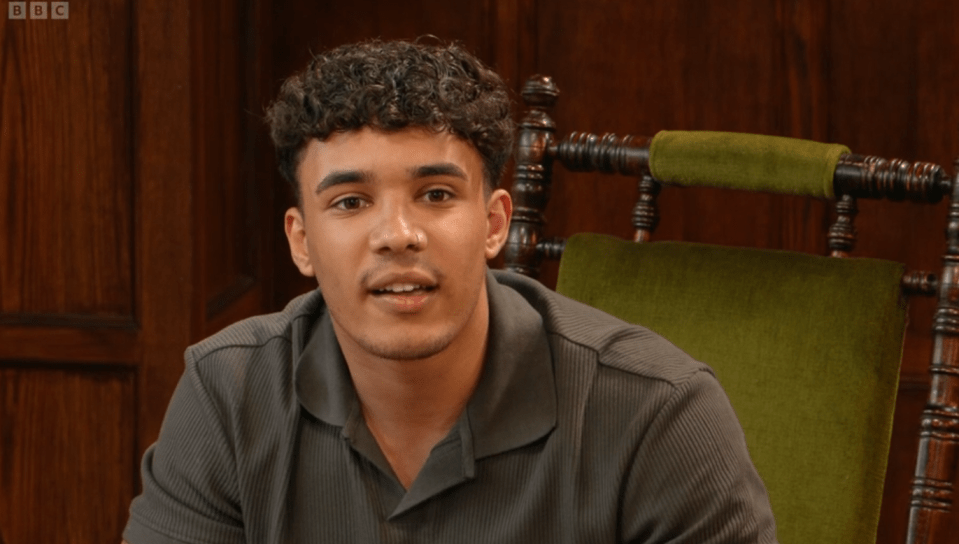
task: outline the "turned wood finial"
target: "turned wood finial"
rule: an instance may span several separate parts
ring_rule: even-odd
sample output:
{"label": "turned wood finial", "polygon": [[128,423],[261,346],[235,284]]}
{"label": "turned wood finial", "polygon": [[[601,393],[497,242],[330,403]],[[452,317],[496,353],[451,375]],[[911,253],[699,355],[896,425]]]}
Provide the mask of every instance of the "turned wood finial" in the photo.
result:
{"label": "turned wood finial", "polygon": [[528,109],[537,109],[552,110],[560,94],[558,89],[551,77],[537,74],[527,79],[522,88],[521,93],[524,103]]}

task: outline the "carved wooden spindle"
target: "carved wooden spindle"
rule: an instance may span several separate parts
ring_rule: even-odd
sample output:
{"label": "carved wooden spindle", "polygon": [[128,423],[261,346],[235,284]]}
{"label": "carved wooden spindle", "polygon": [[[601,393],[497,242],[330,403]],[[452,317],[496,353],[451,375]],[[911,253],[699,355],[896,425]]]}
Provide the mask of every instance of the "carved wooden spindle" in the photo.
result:
{"label": "carved wooden spindle", "polygon": [[837,165],[834,177],[834,184],[837,193],[863,198],[884,198],[897,201],[906,199],[919,202],[936,203],[950,193],[952,184],[942,167],[933,163],[921,162],[912,163],[896,159],[887,160],[879,157],[848,154],[841,156]]}
{"label": "carved wooden spindle", "polygon": [[599,136],[594,134],[573,132],[549,150],[551,155],[568,169],[572,171],[587,171],[638,176],[642,176],[639,185],[639,197],[633,212],[633,226],[637,229],[633,239],[638,242],[644,242],[649,240],[659,221],[659,217],[656,199],[661,186],[648,172],[650,138],[634,139],[632,135],[620,136],[609,133]]}
{"label": "carved wooden spindle", "polygon": [[551,260],[559,260],[562,256],[566,243],[566,239],[553,237],[555,238],[551,238],[542,240],[537,243],[537,251],[543,258]]}
{"label": "carved wooden spindle", "polygon": [[641,176],[648,168],[650,138],[635,139],[630,135],[620,137],[614,134],[608,133],[600,135],[573,132],[550,149],[550,154],[570,171],[593,171],[607,173]]}
{"label": "carved wooden spindle", "polygon": [[634,241],[641,243],[649,241],[660,221],[657,198],[662,186],[646,171],[638,183],[639,197],[633,211],[632,218],[632,223],[635,229]]}
{"label": "carved wooden spindle", "polygon": [[837,218],[834,224],[830,227],[827,237],[831,256],[841,258],[848,257],[855,245],[857,235],[854,223],[855,217],[858,213],[856,198],[850,195],[842,195],[836,202],[835,206]]}
{"label": "carved wooden spindle", "polygon": [[912,271],[907,273],[902,277],[901,286],[904,292],[908,296],[922,296],[933,297],[937,295],[939,283],[938,278],[934,273],[926,271]]}
{"label": "carved wooden spindle", "polygon": [[906,544],[923,544],[944,542],[948,535],[951,513],[955,498],[954,482],[956,477],[959,448],[959,160],[957,158],[955,179],[951,183],[951,196],[946,233],[947,245],[939,283],[938,302],[934,323],[934,343],[929,397],[921,419],[918,456],[912,488],[912,496]]}
{"label": "carved wooden spindle", "polygon": [[532,277],[537,277],[542,256],[537,250],[545,223],[545,211],[550,195],[551,173],[551,159],[547,152],[555,132],[555,126],[550,114],[560,92],[550,77],[537,75],[527,79],[521,94],[528,109],[520,123],[513,184],[511,190],[514,209],[504,255],[504,262],[507,269]]}

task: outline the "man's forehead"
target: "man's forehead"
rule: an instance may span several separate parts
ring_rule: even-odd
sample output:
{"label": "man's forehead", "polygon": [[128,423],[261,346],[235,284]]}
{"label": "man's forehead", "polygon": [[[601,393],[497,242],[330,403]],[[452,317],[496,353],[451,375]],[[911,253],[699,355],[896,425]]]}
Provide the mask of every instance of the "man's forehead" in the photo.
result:
{"label": "man's forehead", "polygon": [[455,135],[445,131],[440,132],[418,127],[393,131],[386,131],[370,128],[335,133],[323,140],[315,138],[309,140],[303,151],[298,169],[302,181],[313,184],[333,171],[354,171],[358,174],[370,175],[381,169],[401,169],[416,177],[423,177],[427,175],[460,174],[467,180],[477,177],[482,178],[482,160],[478,152],[470,143]]}

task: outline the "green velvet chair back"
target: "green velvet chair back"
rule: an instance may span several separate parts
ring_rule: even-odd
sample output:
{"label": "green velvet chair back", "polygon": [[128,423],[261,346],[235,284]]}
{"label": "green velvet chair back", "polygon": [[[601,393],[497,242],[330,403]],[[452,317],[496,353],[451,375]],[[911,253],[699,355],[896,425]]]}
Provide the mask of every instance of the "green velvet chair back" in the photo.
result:
{"label": "green velvet chair back", "polygon": [[[560,137],[550,114],[559,94],[550,77],[532,76],[522,90],[527,109],[520,125],[512,190],[514,210],[505,252],[505,268],[537,278],[542,259],[560,259],[557,291],[655,331],[714,369],[743,425],[751,457],[767,486],[782,544],[875,543],[897,391],[905,325],[905,295],[936,296],[929,398],[920,422],[914,477],[909,502],[906,544],[955,544],[950,531],[959,457],[959,173],[949,177],[940,165],[853,155],[846,146],[771,136],[714,132],[660,132],[652,138],[574,133]],[[659,218],[657,195],[673,186],[704,186],[799,195],[832,203],[836,219],[826,234],[830,256],[652,240]],[[904,264],[854,257],[856,202],[861,198],[934,203],[951,198],[941,274],[905,271]],[[576,234],[567,240],[547,236],[546,222],[553,168],[559,166],[572,170],[628,175],[637,179],[638,195],[631,219],[636,232],[632,242],[597,234]]]}
{"label": "green velvet chair back", "polygon": [[877,528],[896,397],[905,315],[899,284],[904,271],[902,264],[869,259],[838,259],[797,253],[666,242],[639,244],[602,235],[586,234],[569,238],[560,265],[557,291],[626,320],[649,327],[715,370],[743,426],[751,456],[766,485],[776,519],[779,539],[784,544],[813,542],[842,544],[873,541]]}

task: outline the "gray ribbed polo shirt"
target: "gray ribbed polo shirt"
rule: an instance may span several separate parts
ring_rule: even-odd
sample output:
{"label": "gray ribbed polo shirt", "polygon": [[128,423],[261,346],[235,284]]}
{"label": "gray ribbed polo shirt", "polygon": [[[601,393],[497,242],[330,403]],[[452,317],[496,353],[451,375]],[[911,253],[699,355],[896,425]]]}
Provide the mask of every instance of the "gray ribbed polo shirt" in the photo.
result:
{"label": "gray ribbed polo shirt", "polygon": [[739,423],[711,371],[647,329],[630,325],[559,295],[520,275],[497,271],[487,275],[491,321],[487,354],[478,388],[449,435],[436,446],[408,492],[400,485],[364,422],[352,383],[319,292],[295,298],[283,312],[245,320],[186,350],[186,369],[169,407],[158,442],[148,450],[142,462],[143,494],[134,500],[124,538],[132,544],[170,543],[431,542],[590,542],[775,543],[774,525],[765,490],[749,459]]}

